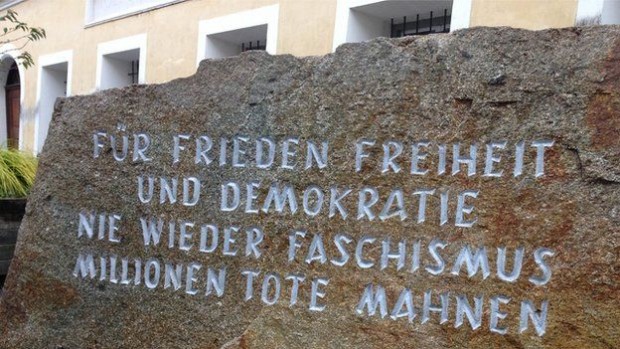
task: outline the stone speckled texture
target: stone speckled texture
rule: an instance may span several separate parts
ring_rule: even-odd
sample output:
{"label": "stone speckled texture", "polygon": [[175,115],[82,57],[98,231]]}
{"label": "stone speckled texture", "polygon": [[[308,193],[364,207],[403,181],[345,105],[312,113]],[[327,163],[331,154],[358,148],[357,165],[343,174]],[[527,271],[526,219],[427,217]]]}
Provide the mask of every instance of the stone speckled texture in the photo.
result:
{"label": "stone speckled texture", "polygon": [[[540,31],[536,32],[503,28],[479,28],[448,34],[346,45],[326,57],[299,58],[251,53],[228,59],[202,62],[195,76],[159,85],[136,86],[61,100],[56,110],[21,230],[15,257],[0,304],[0,348],[432,348],[620,348],[620,72],[620,27],[611,26]],[[474,211],[479,219],[472,229],[437,225],[438,206],[429,206],[429,221],[418,225],[412,218],[368,221],[355,219],[354,203],[346,203],[353,213],[345,220],[322,213],[313,219],[305,215],[222,213],[216,202],[220,183],[231,179],[243,183],[252,179],[286,182],[301,190],[309,185],[347,185],[357,190],[366,184],[380,189],[383,200],[392,186],[409,193],[416,188],[480,189]],[[353,261],[338,269],[329,263],[308,265],[300,258],[287,264],[288,234],[296,227],[322,233],[326,242],[342,231],[356,240],[366,235],[421,241],[425,247],[434,236],[450,243],[442,253],[450,269],[456,252],[465,244],[488,247],[491,270],[495,270],[495,247],[524,247],[527,252],[521,277],[514,283],[500,282],[493,271],[489,278],[429,274],[374,268],[362,270]],[[486,178],[479,175],[484,166],[481,148],[477,175],[411,176],[405,161],[401,173],[381,174],[371,161],[359,174],[353,171],[353,143],[362,137],[385,140],[478,143],[506,139],[513,145],[517,140],[554,139],[555,145],[546,152],[545,176],[532,177],[532,149],[527,148],[526,176]],[[190,155],[174,166],[170,160],[172,137],[178,133],[255,137],[267,135],[279,140],[287,136],[330,141],[330,163],[326,169],[304,171],[241,169],[196,166]],[[228,278],[224,297],[205,297],[204,290],[193,296],[169,289],[119,285],[72,276],[77,254],[85,251],[184,263],[194,261],[213,267],[227,266]],[[221,225],[262,226],[266,235],[260,260],[144,246],[137,217],[153,215]],[[276,306],[264,306],[257,295],[247,303],[242,300],[245,284],[238,272],[248,267],[281,273],[303,272],[308,280],[319,275],[329,277],[323,312],[308,312],[309,287],[306,281],[297,306],[288,307],[288,286]],[[144,205],[137,200],[135,177],[141,174],[160,176],[197,176],[207,183],[204,198],[196,207]],[[440,325],[437,313],[425,324],[419,323],[423,290],[486,297],[482,326],[473,331],[468,322],[456,329],[454,304],[450,304],[449,321]],[[92,132],[114,133],[119,122],[130,132],[148,132],[153,138],[152,163],[117,163],[109,156],[92,159]],[[412,322],[356,314],[355,307],[367,283],[383,284],[391,307],[403,287],[413,289],[417,318]],[[83,209],[123,213],[122,244],[77,238],[78,213]],[[518,332],[519,304],[525,299],[550,301],[546,332],[541,338],[530,328],[522,334]],[[548,261],[554,275],[545,286],[533,286],[526,277],[537,272],[530,252],[541,245],[556,252]],[[505,306],[507,335],[490,332],[488,298],[502,293],[513,300]],[[512,151],[505,154],[505,172],[510,174]],[[368,255],[376,261],[380,248],[374,244]],[[329,256],[337,252],[332,243],[325,243]],[[428,157],[427,168],[437,167],[435,157]],[[422,254],[422,266],[432,262],[428,254]],[[381,156],[381,147],[376,147],[372,156]],[[261,186],[260,196],[265,197],[267,186]]]}

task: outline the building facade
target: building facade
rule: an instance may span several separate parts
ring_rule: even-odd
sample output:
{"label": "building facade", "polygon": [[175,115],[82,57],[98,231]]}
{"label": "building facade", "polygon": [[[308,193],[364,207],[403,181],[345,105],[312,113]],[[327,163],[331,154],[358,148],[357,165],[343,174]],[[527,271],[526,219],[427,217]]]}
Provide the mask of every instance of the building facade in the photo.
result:
{"label": "building facade", "polygon": [[202,59],[233,56],[248,50],[265,50],[272,54],[292,54],[297,56],[322,55],[333,51],[342,43],[363,41],[381,36],[426,35],[477,26],[508,26],[530,29],[539,29],[598,24],[620,24],[620,0],[326,0],[5,0],[0,2],[0,9],[4,11],[10,8],[18,13],[21,20],[32,26],[43,27],[47,32],[47,38],[26,47],[35,61],[35,66],[27,69],[14,62],[21,52],[9,43],[0,48],[0,90],[0,132],[0,144],[13,144],[26,151],[40,152],[45,141],[55,101],[59,97],[89,93],[131,84],[160,83],[193,74]]}

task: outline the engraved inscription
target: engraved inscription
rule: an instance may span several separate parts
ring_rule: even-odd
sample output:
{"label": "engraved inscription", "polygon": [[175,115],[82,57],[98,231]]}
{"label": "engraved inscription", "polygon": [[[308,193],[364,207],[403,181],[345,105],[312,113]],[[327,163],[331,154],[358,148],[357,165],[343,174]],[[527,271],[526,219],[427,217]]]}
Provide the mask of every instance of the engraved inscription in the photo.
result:
{"label": "engraved inscription", "polygon": [[[145,131],[130,132],[120,123],[113,132],[93,130],[91,148],[93,162],[108,158],[117,163],[145,164],[153,161],[162,146],[170,150],[163,155],[168,166],[186,169],[173,176],[162,176],[152,168],[131,179],[135,184],[134,202],[145,207],[181,207],[187,211],[205,202],[223,215],[276,216],[284,221],[287,217],[368,222],[375,224],[413,224],[421,229],[431,225],[475,235],[479,225],[486,225],[478,207],[485,199],[485,192],[471,180],[512,180],[526,176],[534,180],[545,176],[546,152],[554,146],[554,140],[492,140],[485,143],[397,139],[378,140],[369,137],[357,139],[341,152],[349,155],[344,164],[352,176],[361,174],[383,176],[404,175],[416,180],[412,190],[356,180],[325,185],[262,179],[262,171],[321,171],[336,165],[330,155],[335,150],[327,140],[307,139],[293,135],[276,137],[269,135],[254,137],[247,135],[218,136],[184,133],[175,134],[166,144],[159,144]],[[423,238],[412,233],[399,239],[377,231],[342,231],[328,236],[313,226],[292,226],[285,231],[278,227],[253,225],[245,226],[213,220],[197,221],[180,217],[148,215],[129,220],[118,213],[100,212],[85,208],[76,213],[78,243],[96,239],[110,244],[110,251],[84,249],[77,257],[72,273],[75,278],[109,283],[121,287],[141,287],[209,298],[236,297],[243,302],[259,302],[265,306],[284,304],[321,313],[330,307],[329,289],[334,285],[329,269],[369,275],[374,272],[429,278],[471,279],[482,283],[492,278],[508,285],[524,283],[533,288],[543,287],[552,281],[554,250],[546,246],[526,247],[493,246],[484,242],[476,246],[441,236]],[[501,335],[512,333],[532,333],[543,337],[552,307],[547,299],[519,299],[498,293],[468,295],[447,290],[419,289],[406,281],[398,291],[369,276],[368,283],[360,285],[360,293],[349,297],[351,311],[359,317],[379,317],[383,321],[433,322],[480,330],[486,320],[488,331]],[[182,251],[193,257],[215,255],[246,264],[239,270],[191,259],[182,262],[166,260],[157,252],[163,249]],[[256,267],[256,262],[273,253],[268,242],[275,237],[284,245],[281,264],[290,268],[286,273]],[[140,243],[146,254],[127,256],[113,251],[112,247],[126,242],[123,228],[130,226],[140,232]],[[224,168],[231,176],[217,183],[185,171],[197,168]],[[446,177],[463,179],[462,186],[447,185],[441,181]],[[254,176],[235,179],[234,172],[253,170]],[[231,291],[230,282],[242,282],[242,295]],[[510,304],[519,304],[519,313],[506,311]],[[327,272],[320,275],[309,272],[319,266]]]}

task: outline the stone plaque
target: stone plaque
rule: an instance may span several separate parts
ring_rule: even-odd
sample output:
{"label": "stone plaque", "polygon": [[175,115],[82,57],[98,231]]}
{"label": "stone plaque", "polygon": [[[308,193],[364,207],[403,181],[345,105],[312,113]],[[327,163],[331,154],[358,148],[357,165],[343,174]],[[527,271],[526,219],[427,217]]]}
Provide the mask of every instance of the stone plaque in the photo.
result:
{"label": "stone plaque", "polygon": [[194,76],[160,85],[136,86],[62,100],[57,105],[0,307],[0,348],[488,348],[619,348],[620,296],[620,27],[596,27],[535,32],[509,29],[472,29],[451,34],[346,45],[326,57],[300,58],[251,53],[228,59],[203,62]]}

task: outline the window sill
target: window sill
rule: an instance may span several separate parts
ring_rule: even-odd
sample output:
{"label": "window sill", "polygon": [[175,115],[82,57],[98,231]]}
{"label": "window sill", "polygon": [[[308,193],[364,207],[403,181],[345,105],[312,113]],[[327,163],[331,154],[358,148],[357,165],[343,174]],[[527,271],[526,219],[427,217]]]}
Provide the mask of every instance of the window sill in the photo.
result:
{"label": "window sill", "polygon": [[9,1],[2,5],[0,5],[0,11],[8,9],[11,7],[16,5],[20,3],[26,1],[24,0],[12,0],[14,1]]}
{"label": "window sill", "polygon": [[106,17],[85,23],[84,27],[85,29],[93,27],[118,20],[130,17],[162,8],[178,4],[179,3],[187,1],[188,0],[174,0],[165,3],[148,7],[141,9],[115,15]]}

